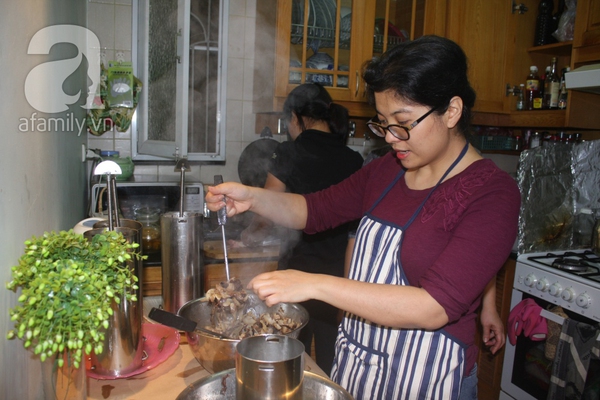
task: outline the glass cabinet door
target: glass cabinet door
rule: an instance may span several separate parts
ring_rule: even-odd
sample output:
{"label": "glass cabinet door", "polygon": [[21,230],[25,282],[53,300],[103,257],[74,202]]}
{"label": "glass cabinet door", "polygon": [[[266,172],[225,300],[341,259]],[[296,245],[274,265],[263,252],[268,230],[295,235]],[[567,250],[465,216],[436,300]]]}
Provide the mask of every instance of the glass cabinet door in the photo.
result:
{"label": "glass cabinet door", "polygon": [[279,88],[278,93],[283,96],[298,84],[312,82],[319,83],[328,88],[333,98],[337,100],[350,100],[351,96],[349,90],[353,49],[352,38],[355,34],[355,30],[352,25],[353,7],[357,0],[281,0],[278,4],[278,10],[284,19],[291,21],[289,28],[289,42],[277,46],[284,49],[280,54],[288,54],[286,58],[277,68],[279,72],[287,70],[286,84]]}
{"label": "glass cabinet door", "polygon": [[277,37],[282,39],[276,43],[276,71],[275,94],[282,100],[298,83],[317,82],[325,86],[335,101],[366,102],[364,82],[361,77],[361,70],[364,62],[382,54],[386,50],[400,43],[423,35],[426,0],[278,0]]}
{"label": "glass cabinet door", "polygon": [[423,26],[425,7],[425,0],[376,0],[375,22],[374,27],[372,49],[372,56],[375,57],[380,55],[387,50],[405,41],[412,40],[423,35]]}

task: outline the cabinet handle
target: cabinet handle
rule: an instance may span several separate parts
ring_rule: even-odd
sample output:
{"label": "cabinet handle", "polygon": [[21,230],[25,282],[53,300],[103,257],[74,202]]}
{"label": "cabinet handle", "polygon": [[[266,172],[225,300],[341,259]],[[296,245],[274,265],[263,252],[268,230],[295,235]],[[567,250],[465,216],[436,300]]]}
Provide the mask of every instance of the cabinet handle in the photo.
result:
{"label": "cabinet handle", "polygon": [[511,85],[507,83],[506,86],[505,96],[507,97],[511,95],[511,94],[514,96],[518,96],[520,93],[520,88],[516,86],[511,87]]}
{"label": "cabinet handle", "polygon": [[358,95],[359,85],[359,74],[357,69],[356,74],[356,82],[355,93],[355,97],[359,96]]}
{"label": "cabinet handle", "polygon": [[512,3],[512,11],[513,15],[515,13],[523,14],[528,11],[528,7],[524,4],[522,3],[517,5],[515,1],[513,0]]}

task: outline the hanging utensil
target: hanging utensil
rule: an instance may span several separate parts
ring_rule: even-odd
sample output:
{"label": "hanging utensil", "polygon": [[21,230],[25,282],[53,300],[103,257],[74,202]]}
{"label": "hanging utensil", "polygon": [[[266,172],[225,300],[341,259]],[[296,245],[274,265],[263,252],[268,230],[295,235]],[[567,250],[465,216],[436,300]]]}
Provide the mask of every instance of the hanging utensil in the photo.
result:
{"label": "hanging utensil", "polygon": [[[226,238],[225,230],[225,226],[227,218],[227,214],[226,207],[224,207],[217,211],[217,215],[218,223],[221,227],[223,244],[223,249],[224,259],[226,271],[226,278],[229,282],[230,278],[229,263],[228,256]],[[214,184],[218,185],[223,183],[223,179],[221,175],[214,175]],[[226,198],[224,197],[223,201],[226,203]]]}
{"label": "hanging utensil", "polygon": [[182,219],[184,215],[184,203],[185,195],[184,191],[185,183],[185,171],[191,171],[191,168],[188,162],[187,158],[183,158],[178,160],[175,167],[175,172],[181,171],[180,186],[181,190],[180,195],[180,202],[179,215]]}
{"label": "hanging utensil", "polygon": [[[115,219],[114,215],[117,214],[116,193],[116,188],[115,177],[123,172],[120,167],[115,161],[106,160],[100,163],[95,167],[94,172],[95,175],[107,175],[108,208],[109,230],[114,230],[115,224]],[[118,222],[118,215],[117,220]]]}

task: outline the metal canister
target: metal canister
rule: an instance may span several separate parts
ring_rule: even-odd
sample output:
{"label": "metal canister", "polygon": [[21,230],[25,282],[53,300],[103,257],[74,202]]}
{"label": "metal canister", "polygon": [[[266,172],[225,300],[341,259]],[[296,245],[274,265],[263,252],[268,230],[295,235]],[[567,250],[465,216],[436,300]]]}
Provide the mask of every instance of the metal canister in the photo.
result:
{"label": "metal canister", "polygon": [[236,363],[236,398],[248,400],[271,400],[278,399],[301,400],[303,395],[304,361],[303,356],[305,349],[301,341],[287,336],[277,335],[267,335],[265,336],[256,336],[243,339],[237,344]]}
{"label": "metal canister", "polygon": [[[135,292],[137,301],[126,300],[126,292],[120,294],[120,304],[111,299],[111,306],[113,313],[109,320],[109,326],[105,333],[105,338],[103,344],[104,352],[100,354],[90,354],[91,364],[95,374],[105,376],[109,378],[119,378],[137,370],[142,367],[144,354],[142,330],[143,307],[141,290],[142,284],[142,263],[141,260],[127,261],[138,280],[138,288]],[[124,227],[114,227],[113,230],[122,233],[125,239],[131,243],[140,243],[140,230]],[[90,240],[96,235],[105,232],[108,228],[97,228],[84,232],[84,237]]]}
{"label": "metal canister", "polygon": [[191,212],[166,212],[161,217],[161,235],[162,289],[163,309],[175,313],[188,301],[202,297],[202,286],[203,260],[202,256],[203,238],[202,223],[204,214]]}

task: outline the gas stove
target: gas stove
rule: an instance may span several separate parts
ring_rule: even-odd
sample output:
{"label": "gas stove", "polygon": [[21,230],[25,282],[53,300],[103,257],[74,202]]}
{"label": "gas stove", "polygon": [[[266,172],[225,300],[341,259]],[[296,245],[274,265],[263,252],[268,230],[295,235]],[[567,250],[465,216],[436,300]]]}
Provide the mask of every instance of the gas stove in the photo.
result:
{"label": "gas stove", "polygon": [[569,250],[557,252],[539,253],[526,254],[519,258],[520,261],[545,269],[578,281],[594,285],[594,282],[598,283],[598,287],[600,287],[600,257],[589,250]]}
{"label": "gas stove", "polygon": [[600,258],[590,250],[581,249],[540,253],[532,253],[520,255],[517,259],[514,284],[514,289],[524,292],[587,317],[596,321],[600,321]]}

